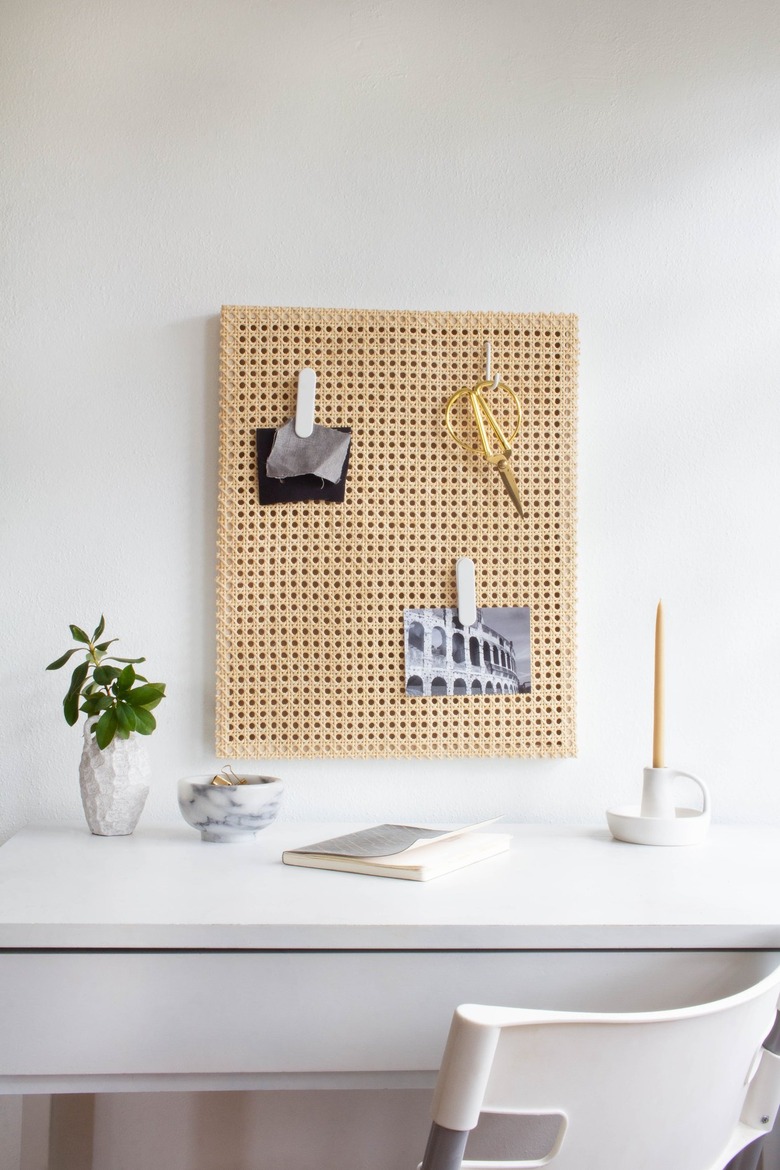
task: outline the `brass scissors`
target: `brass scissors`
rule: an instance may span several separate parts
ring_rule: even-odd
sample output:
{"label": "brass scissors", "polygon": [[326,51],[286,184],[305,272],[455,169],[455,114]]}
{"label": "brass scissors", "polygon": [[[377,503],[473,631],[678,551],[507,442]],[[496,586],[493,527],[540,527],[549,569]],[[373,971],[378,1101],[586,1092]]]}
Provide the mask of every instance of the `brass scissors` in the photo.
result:
{"label": "brass scissors", "polygon": [[[489,464],[498,471],[506,489],[522,520],[525,516],[517,483],[509,463],[513,442],[520,430],[522,419],[522,410],[518,394],[507,385],[496,378],[478,382],[473,388],[464,387],[454,393],[448,400],[445,413],[445,422],[447,430],[455,442],[465,450],[483,456]],[[454,429],[452,417],[454,407],[462,398],[467,398],[472,411],[479,441],[479,446],[473,446],[462,440]],[[503,393],[509,397],[517,413],[516,425],[509,436],[505,434],[485,398],[486,391]]]}

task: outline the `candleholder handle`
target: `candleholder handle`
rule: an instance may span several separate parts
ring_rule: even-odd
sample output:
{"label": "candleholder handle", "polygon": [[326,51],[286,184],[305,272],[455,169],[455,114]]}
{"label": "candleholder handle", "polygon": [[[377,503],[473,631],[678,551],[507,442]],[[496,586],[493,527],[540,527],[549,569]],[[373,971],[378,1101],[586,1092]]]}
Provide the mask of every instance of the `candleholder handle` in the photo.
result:
{"label": "candleholder handle", "polygon": [[710,795],[708,787],[700,777],[687,771],[671,768],[645,768],[640,816],[661,819],[673,819],[677,815],[674,791],[675,782],[681,778],[692,780],[701,789],[703,800],[701,815],[710,816]]}
{"label": "candleholder handle", "polygon": [[702,814],[710,814],[710,792],[708,786],[701,778],[694,774],[688,772],[674,769],[674,773],[675,777],[682,777],[692,780],[700,789],[702,793]]}

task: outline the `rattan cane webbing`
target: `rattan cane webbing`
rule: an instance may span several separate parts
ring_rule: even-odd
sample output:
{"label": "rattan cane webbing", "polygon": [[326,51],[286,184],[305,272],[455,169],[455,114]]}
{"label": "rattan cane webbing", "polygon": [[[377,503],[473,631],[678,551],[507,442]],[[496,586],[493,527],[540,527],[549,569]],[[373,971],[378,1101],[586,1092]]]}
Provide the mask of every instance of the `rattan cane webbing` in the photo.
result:
{"label": "rattan cane webbing", "polygon": [[[572,756],[575,749],[575,484],[577,321],[571,315],[366,311],[226,306],[222,309],[218,570],[217,753],[224,758]],[[530,605],[532,633],[532,693],[517,695],[415,697],[405,694],[403,609],[456,605],[454,561],[461,555],[475,560],[478,606]],[[317,423],[352,428],[352,457],[344,504],[311,502],[263,506],[258,503],[254,438],[256,427],[277,427],[294,414],[298,370],[308,364],[317,371]],[[496,471],[455,445],[444,429],[444,408],[450,393],[483,377],[487,341],[492,341],[493,369],[522,396],[525,422],[511,459],[528,518],[520,521]]]}

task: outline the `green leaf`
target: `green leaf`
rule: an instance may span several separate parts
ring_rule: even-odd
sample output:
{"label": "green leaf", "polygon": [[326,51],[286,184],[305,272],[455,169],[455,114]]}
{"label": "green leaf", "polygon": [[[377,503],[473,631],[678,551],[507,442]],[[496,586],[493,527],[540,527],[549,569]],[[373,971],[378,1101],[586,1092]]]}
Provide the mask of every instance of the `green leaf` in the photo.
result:
{"label": "green leaf", "polygon": [[80,652],[80,647],[75,647],[70,650],[46,667],[47,670],[56,670],[61,668],[70,658],[74,654]]}
{"label": "green leaf", "polygon": [[145,657],[131,659],[125,658],[121,658],[114,656],[109,656],[110,660],[115,662],[124,663],[131,663],[135,664],[146,661]]}
{"label": "green leaf", "polygon": [[73,637],[78,641],[89,644],[90,640],[87,634],[78,626],[71,624],[69,627]]}
{"label": "green leaf", "polygon": [[135,671],[132,665],[127,665],[120,673],[117,680],[117,691],[120,692],[128,691],[133,685],[136,679]]}
{"label": "green leaf", "polygon": [[128,734],[136,729],[136,713],[132,706],[125,702],[119,702],[116,707],[116,711],[119,733],[125,732]]}
{"label": "green leaf", "polygon": [[98,746],[103,750],[113,739],[117,730],[117,718],[115,708],[110,708],[104,712],[95,726],[94,731],[95,736]]}
{"label": "green leaf", "polygon": [[114,642],[119,640],[115,638],[99,644],[95,647],[99,651],[104,654],[108,647]]}
{"label": "green leaf", "polygon": [[135,709],[136,725],[135,729],[139,734],[148,735],[152,733],[156,727],[156,721],[151,712],[144,708],[139,707]]}
{"label": "green leaf", "polygon": [[165,690],[165,684],[157,683],[147,683],[128,692],[125,699],[135,707],[144,707],[148,708],[159,703],[164,696]]}
{"label": "green leaf", "polygon": [[76,667],[73,672],[69,689],[63,701],[63,708],[66,721],[71,726],[75,724],[78,718],[78,708],[81,688],[86,678],[90,663],[85,662]]}
{"label": "green leaf", "polygon": [[104,632],[105,626],[105,619],[103,615],[101,615],[100,621],[93,634],[92,639],[93,643]]}
{"label": "green leaf", "polygon": [[97,693],[87,697],[80,709],[88,715],[93,716],[97,715],[101,712],[110,708],[112,703],[108,696],[102,693]]}
{"label": "green leaf", "polygon": [[120,671],[114,666],[101,665],[95,669],[93,675],[95,682],[102,686],[108,685],[120,676]]}

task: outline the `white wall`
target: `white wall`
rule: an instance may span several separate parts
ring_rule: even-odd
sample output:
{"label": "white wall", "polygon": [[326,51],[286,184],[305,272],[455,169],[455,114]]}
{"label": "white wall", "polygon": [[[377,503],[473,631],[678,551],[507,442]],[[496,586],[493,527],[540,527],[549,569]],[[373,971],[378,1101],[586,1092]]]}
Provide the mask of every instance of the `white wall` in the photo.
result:
{"label": "white wall", "polygon": [[655,603],[662,594],[668,613],[668,756],[709,778],[719,820],[780,820],[778,761],[780,509],[775,467],[780,418],[778,159],[780,10],[774,0],[625,3],[620,0],[291,0],[4,0],[0,44],[6,146],[3,167],[3,541],[0,838],[28,820],[81,819],[76,777],[81,737],[60,718],[65,679],[42,668],[68,645],[67,623],[94,624],[102,610],[127,654],[146,653],[151,673],[170,687],[150,749],[155,777],[144,823],[177,823],[174,783],[180,775],[212,768],[218,311],[221,303],[578,312],[581,320],[579,759],[570,761],[266,762],[288,781],[287,818],[458,819],[503,812],[516,819],[601,822],[605,805],[633,798],[650,753],[652,628]]}
{"label": "white wall", "polygon": [[43,666],[69,644],[67,623],[94,624],[102,610],[126,653],[143,653],[170,689],[151,748],[155,776],[145,822],[176,822],[175,779],[212,766],[218,311],[221,303],[573,311],[581,317],[579,759],[559,762],[500,760],[487,766],[461,762],[270,761],[288,783],[288,818],[461,818],[502,811],[516,818],[601,822],[604,806],[634,796],[650,752],[652,621],[661,594],[668,608],[668,756],[710,779],[718,819],[780,819],[778,760],[778,496],[773,464],[780,425],[778,299],[778,6],[771,0],[628,3],[595,0],[325,2],[254,0],[5,0],[2,39],[6,123],[3,472],[5,479],[0,828],[5,835],[27,819],[81,818],[76,777],[81,738],[60,717],[66,675],[44,674]]}

